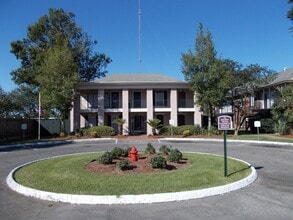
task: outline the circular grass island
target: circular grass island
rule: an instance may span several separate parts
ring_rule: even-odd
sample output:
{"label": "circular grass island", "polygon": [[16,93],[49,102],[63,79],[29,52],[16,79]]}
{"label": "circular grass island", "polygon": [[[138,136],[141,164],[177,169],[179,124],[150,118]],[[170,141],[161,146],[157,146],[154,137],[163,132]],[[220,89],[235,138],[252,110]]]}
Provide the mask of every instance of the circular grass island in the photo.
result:
{"label": "circular grass island", "polygon": [[[175,164],[169,164],[168,169],[151,169],[154,171],[142,172],[136,172],[136,161],[130,164],[132,168],[127,170],[127,172],[120,170],[114,166],[115,172],[94,172],[88,168],[89,164],[98,164],[97,160],[103,154],[99,152],[59,156],[34,161],[16,168],[10,173],[7,179],[8,185],[14,190],[24,195],[47,200],[59,202],[67,202],[77,204],[98,204],[143,203],[175,201],[197,198],[224,193],[241,188],[253,182],[256,178],[256,173],[254,168],[249,164],[243,161],[231,158],[228,158],[228,177],[224,177],[224,168],[223,157],[215,155],[198,153],[183,153],[183,159],[177,168]],[[151,156],[141,153],[139,161],[144,160]],[[101,165],[106,167],[111,165]]]}

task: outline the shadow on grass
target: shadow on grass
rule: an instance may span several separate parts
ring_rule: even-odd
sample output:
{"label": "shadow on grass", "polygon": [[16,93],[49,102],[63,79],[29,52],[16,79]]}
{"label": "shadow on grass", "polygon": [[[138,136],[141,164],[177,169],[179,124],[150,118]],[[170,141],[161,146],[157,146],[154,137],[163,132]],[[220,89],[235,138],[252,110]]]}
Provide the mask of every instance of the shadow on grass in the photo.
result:
{"label": "shadow on grass", "polygon": [[229,177],[237,173],[250,169],[252,166],[250,165],[251,166],[247,166],[247,167],[233,172],[229,174],[228,173],[228,177]]}

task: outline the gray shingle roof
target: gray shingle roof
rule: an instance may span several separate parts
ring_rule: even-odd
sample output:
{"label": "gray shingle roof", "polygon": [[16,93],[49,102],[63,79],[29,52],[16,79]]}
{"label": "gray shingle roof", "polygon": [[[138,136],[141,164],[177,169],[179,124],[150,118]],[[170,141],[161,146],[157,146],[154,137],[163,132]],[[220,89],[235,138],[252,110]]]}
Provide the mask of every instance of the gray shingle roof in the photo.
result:
{"label": "gray shingle roof", "polygon": [[287,82],[293,82],[293,68],[287,68],[289,69],[285,69],[277,74],[276,78],[270,83],[268,84],[271,85],[275,85]]}
{"label": "gray shingle roof", "polygon": [[113,74],[111,75],[97,80],[94,82],[103,83],[125,83],[129,82],[133,83],[138,82],[136,83],[147,82],[154,82],[158,83],[161,82],[168,83],[172,82],[179,83],[185,82],[165,75],[159,74]]}

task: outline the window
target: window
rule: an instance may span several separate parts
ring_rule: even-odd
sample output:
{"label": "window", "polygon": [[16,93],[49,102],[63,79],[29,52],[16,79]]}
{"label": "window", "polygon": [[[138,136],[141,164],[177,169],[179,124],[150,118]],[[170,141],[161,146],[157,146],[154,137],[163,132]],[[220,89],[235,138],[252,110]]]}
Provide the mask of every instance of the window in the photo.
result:
{"label": "window", "polygon": [[88,108],[97,108],[98,106],[98,94],[88,94],[87,97],[88,104]]}
{"label": "window", "polygon": [[167,105],[167,91],[156,91],[155,94],[154,106],[161,107],[166,107]]}
{"label": "window", "polygon": [[104,104],[105,108],[119,108],[119,92],[111,92],[109,93],[105,93],[104,96]]}
{"label": "window", "polygon": [[179,92],[178,96],[179,98],[179,104],[178,102],[179,106],[180,107],[186,107],[186,96],[185,92]]}
{"label": "window", "polygon": [[112,92],[111,95],[111,108],[119,108],[119,92]]}
{"label": "window", "polygon": [[133,95],[133,108],[141,108],[141,92],[134,92]]}

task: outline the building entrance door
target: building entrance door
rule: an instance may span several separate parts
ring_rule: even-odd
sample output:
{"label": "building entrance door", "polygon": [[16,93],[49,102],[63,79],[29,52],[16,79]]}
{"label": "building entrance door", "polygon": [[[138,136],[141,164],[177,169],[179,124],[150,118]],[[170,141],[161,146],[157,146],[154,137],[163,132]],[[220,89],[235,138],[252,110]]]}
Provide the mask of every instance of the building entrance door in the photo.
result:
{"label": "building entrance door", "polygon": [[133,133],[138,133],[140,134],[145,132],[145,118],[143,116],[139,115],[135,115],[133,119]]}

